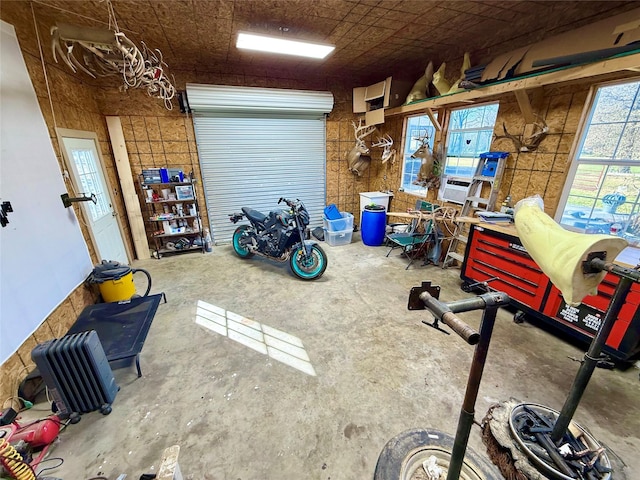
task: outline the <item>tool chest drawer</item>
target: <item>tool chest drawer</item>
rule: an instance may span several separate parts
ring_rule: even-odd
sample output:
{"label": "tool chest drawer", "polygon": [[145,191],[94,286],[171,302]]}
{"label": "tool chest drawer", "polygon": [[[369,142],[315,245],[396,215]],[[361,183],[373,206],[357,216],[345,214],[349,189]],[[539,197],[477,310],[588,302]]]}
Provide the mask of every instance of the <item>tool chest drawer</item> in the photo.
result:
{"label": "tool chest drawer", "polygon": [[502,291],[510,295],[512,299],[516,300],[533,309],[540,309],[549,284],[549,280],[527,253],[525,249],[517,239],[500,237],[500,234],[486,230],[481,227],[475,226],[469,246],[469,253],[466,258],[463,268],[463,277],[474,282],[491,280],[490,284],[491,288]]}
{"label": "tool chest drawer", "polygon": [[[574,330],[591,338],[597,333],[610,302],[611,294],[603,295],[599,288],[598,295],[585,297],[580,305],[573,307],[566,304],[560,292],[556,287],[552,286],[546,300],[543,312],[546,316]],[[633,330],[628,330],[632,323],[637,324],[640,320],[640,312],[637,304],[633,303],[639,293],[633,291],[629,292],[609,335],[606,341],[606,345],[614,349],[619,349],[627,334],[634,335]],[[617,280],[615,276],[608,274],[602,284],[610,277]],[[635,337],[639,336],[640,332],[635,332]]]}
{"label": "tool chest drawer", "polygon": [[[619,280],[618,276],[608,273],[598,287],[596,295],[586,296],[578,307],[567,306],[561,294],[526,251],[516,234],[511,235],[502,231],[495,231],[490,226],[476,225],[471,228],[460,277],[468,285],[491,280],[488,284],[491,289],[505,292],[510,296],[515,307],[540,320],[586,343],[590,342],[600,327],[615,291]],[[627,360],[640,350],[640,284],[634,283],[626,297],[623,305],[607,339],[604,351],[616,359]]]}

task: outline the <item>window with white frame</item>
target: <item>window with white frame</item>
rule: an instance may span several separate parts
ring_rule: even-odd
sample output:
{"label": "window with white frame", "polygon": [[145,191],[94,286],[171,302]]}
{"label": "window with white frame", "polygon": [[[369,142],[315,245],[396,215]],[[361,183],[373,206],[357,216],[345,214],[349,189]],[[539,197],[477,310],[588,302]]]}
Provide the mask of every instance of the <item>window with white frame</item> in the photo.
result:
{"label": "window with white frame", "polygon": [[407,117],[405,128],[405,136],[403,156],[403,168],[401,180],[401,188],[407,193],[424,196],[427,190],[425,187],[415,184],[421,165],[423,159],[412,157],[412,154],[418,150],[422,144],[420,139],[425,138],[431,151],[433,151],[435,128],[427,115]]}
{"label": "window with white frame", "polygon": [[471,178],[474,174],[481,154],[489,151],[498,110],[499,103],[492,103],[479,106],[451,110],[448,126],[445,166],[443,171],[444,175],[454,177]]}
{"label": "window with white frame", "polygon": [[640,211],[639,207],[640,185],[640,81],[627,82],[603,85],[596,88],[586,121],[583,125],[556,215],[556,220],[567,229],[588,233],[600,233],[621,235],[635,245],[640,244]]}

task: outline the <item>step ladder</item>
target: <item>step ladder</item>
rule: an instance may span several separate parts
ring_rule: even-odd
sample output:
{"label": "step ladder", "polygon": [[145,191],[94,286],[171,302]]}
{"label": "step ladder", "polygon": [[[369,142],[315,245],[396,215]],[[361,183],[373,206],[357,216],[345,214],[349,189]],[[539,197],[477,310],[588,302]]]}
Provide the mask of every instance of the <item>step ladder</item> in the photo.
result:
{"label": "step ladder", "polygon": [[[486,211],[494,210],[509,152],[488,152],[480,155],[480,159],[468,190],[468,194],[461,209],[460,216],[465,217],[473,216],[474,212],[479,210]],[[468,243],[469,223],[455,221],[456,226],[441,268],[447,268],[453,260],[463,262],[464,254],[457,252],[459,245]],[[488,191],[488,196],[481,197],[483,190]]]}

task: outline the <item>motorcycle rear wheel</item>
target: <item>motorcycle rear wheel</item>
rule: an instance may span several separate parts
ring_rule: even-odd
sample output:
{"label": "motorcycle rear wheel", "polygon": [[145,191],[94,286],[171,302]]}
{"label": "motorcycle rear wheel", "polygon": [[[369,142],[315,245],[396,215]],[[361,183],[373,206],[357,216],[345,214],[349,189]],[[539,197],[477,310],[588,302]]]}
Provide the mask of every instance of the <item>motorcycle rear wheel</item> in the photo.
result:
{"label": "motorcycle rear wheel", "polygon": [[325,253],[320,246],[314,244],[311,248],[311,256],[306,259],[303,248],[301,245],[291,253],[289,260],[290,267],[294,275],[303,280],[314,280],[321,277],[326,269],[328,261]]}
{"label": "motorcycle rear wheel", "polygon": [[234,251],[238,257],[245,259],[252,257],[254,254],[240,242],[241,238],[247,234],[244,233],[252,227],[245,225],[241,225],[234,230],[233,238],[232,242]]}

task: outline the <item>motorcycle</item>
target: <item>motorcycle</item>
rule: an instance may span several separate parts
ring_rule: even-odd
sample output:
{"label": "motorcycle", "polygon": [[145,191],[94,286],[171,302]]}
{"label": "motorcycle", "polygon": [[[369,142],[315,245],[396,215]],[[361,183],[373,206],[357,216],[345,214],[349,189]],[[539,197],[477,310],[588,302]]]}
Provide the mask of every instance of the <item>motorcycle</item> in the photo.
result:
{"label": "motorcycle", "polygon": [[314,280],[321,277],[326,269],[328,261],[325,253],[315,241],[305,239],[305,232],[310,220],[309,214],[303,203],[299,200],[294,201],[283,198],[279,198],[278,204],[284,202],[290,209],[279,211],[272,211],[267,215],[247,207],[242,207],[242,213],[236,213],[229,215],[231,222],[236,223],[246,217],[251,225],[239,225],[233,233],[233,247],[236,254],[243,259],[247,259],[257,254],[282,262],[288,261],[293,274],[303,280]]}

